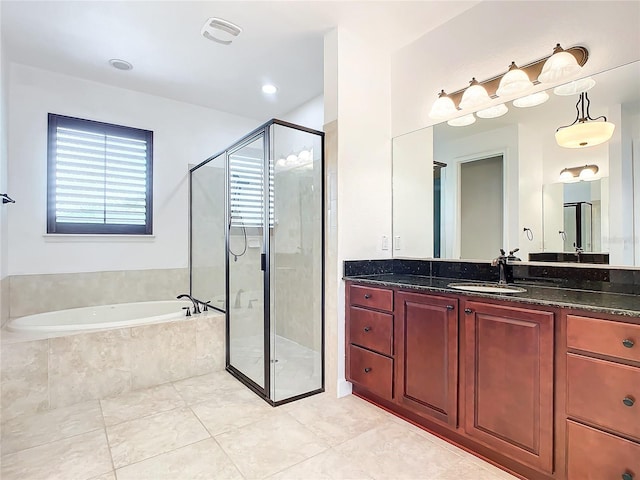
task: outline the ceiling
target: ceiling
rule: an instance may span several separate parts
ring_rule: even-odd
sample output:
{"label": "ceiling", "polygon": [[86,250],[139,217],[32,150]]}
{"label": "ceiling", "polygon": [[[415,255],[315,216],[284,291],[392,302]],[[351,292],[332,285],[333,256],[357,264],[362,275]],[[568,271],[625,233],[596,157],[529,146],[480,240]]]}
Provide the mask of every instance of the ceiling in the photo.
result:
{"label": "ceiling", "polygon": [[[204,106],[262,121],[285,113],[323,93],[323,35],[338,25],[358,34],[384,53],[393,52],[475,5],[478,1],[212,1],[4,1],[0,1],[3,50],[12,61],[107,84]],[[228,47],[203,38],[199,31],[209,17],[219,17],[239,25],[244,30]],[[112,58],[124,59],[134,65],[131,71],[116,70],[107,63]],[[261,93],[261,84],[271,82],[280,89],[274,96]]]}

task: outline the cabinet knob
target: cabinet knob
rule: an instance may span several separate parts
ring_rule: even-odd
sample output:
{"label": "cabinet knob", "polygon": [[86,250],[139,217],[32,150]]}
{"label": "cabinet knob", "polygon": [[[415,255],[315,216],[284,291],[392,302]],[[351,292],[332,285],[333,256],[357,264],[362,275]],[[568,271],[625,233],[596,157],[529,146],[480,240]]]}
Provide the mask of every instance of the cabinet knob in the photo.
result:
{"label": "cabinet knob", "polygon": [[453,310],[455,309],[454,305],[447,305],[446,308],[448,310]]}
{"label": "cabinet knob", "polygon": [[629,473],[630,472],[626,472],[622,474],[622,480],[633,480],[633,474]]}
{"label": "cabinet knob", "polygon": [[371,297],[371,295],[369,294],[365,294],[364,297],[366,299],[370,299]]}
{"label": "cabinet knob", "polygon": [[634,345],[635,344],[633,340],[629,339],[624,339],[622,342],[623,346],[627,348],[632,348]]}
{"label": "cabinet knob", "polygon": [[369,367],[365,367],[367,368],[364,368],[364,372],[367,373],[368,373],[373,369]]}
{"label": "cabinet knob", "polygon": [[371,327],[369,326],[365,327],[364,328],[364,332],[368,332],[371,331]]}
{"label": "cabinet knob", "polygon": [[464,311],[466,314],[470,314],[472,313],[472,309],[468,308],[465,308]]}
{"label": "cabinet knob", "polygon": [[628,396],[626,396],[622,401],[624,405],[630,407],[634,405],[635,401],[632,397]]}

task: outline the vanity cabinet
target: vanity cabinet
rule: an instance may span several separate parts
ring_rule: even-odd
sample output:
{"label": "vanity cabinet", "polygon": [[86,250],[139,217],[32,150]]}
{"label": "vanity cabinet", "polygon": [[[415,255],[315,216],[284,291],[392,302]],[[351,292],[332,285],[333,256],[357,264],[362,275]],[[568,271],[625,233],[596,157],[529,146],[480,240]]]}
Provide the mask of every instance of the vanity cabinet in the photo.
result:
{"label": "vanity cabinet", "polygon": [[566,351],[564,358],[566,369],[566,380],[567,479],[572,480],[598,480],[606,478],[615,478],[627,480],[640,479],[640,325],[603,318],[568,313],[565,317],[566,327]]}
{"label": "vanity cabinet", "polygon": [[407,292],[396,293],[395,335],[396,341],[396,382],[397,402],[406,408],[454,427],[457,425],[458,391],[458,299]]}
{"label": "vanity cabinet", "polygon": [[464,301],[464,321],[465,415],[464,429],[467,434],[479,442],[492,447],[509,457],[548,473],[553,472],[553,451],[554,313],[518,307],[491,304],[474,301]]}
{"label": "vanity cabinet", "polygon": [[346,368],[346,379],[385,400],[393,400],[394,374],[393,343],[394,316],[393,311],[393,290],[373,287],[348,284],[347,290]]}

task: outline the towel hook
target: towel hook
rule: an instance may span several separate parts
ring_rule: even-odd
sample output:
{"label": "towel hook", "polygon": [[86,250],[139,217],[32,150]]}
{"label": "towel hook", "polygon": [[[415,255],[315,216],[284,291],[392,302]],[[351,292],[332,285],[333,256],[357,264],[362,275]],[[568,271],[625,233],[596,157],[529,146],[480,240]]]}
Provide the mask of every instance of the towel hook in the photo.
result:
{"label": "towel hook", "polygon": [[7,193],[2,193],[0,196],[2,198],[2,202],[3,204],[10,203],[15,203],[15,199],[14,201]]}

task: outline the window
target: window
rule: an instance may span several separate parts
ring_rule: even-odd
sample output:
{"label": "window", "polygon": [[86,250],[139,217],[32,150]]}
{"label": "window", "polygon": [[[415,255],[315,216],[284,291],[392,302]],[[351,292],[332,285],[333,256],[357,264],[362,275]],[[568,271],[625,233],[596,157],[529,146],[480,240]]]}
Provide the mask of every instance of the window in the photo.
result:
{"label": "window", "polygon": [[153,132],[149,131],[53,114],[48,115],[48,198],[47,233],[79,234],[152,234],[152,168]]}

